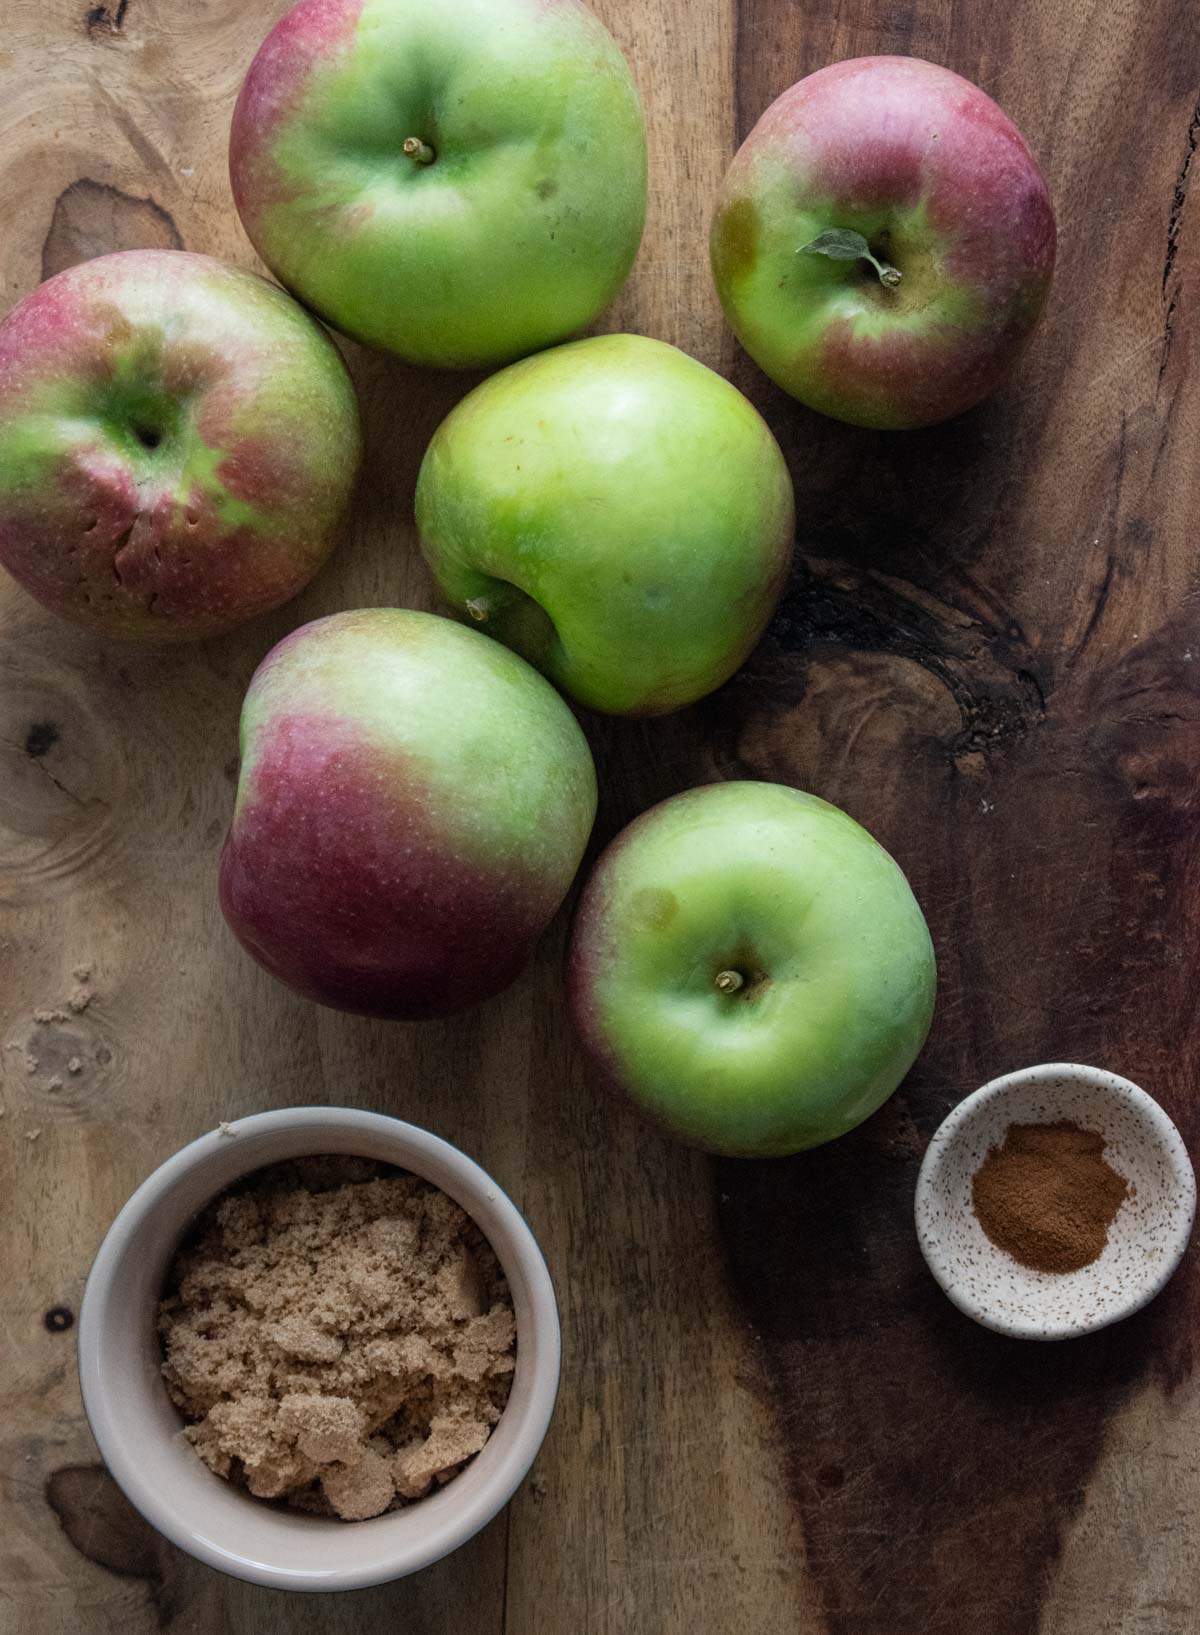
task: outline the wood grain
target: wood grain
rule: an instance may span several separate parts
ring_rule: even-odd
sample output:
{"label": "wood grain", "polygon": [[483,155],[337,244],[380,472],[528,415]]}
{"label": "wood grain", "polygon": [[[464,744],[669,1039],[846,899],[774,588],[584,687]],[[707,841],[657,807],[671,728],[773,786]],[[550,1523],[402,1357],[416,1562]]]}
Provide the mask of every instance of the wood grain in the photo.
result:
{"label": "wood grain", "polygon": [[[1045,161],[1060,217],[1062,255],[1047,325],[1007,392],[949,428],[900,439],[844,431],[786,405],[744,362],[735,375],[782,431],[798,481],[802,564],[769,642],[719,700],[710,739],[720,770],[783,777],[847,806],[898,854],[929,914],[941,961],[941,1008],[929,1046],[903,1095],[872,1125],[833,1150],[776,1166],[721,1166],[725,1227],[738,1288],[761,1331],[778,1400],[803,1403],[804,1434],[791,1438],[792,1478],[827,1630],[856,1635],[1182,1630],[1197,1622],[1190,1531],[1197,1464],[1191,1374],[1195,1289],[1191,1271],[1138,1320],[1081,1344],[1043,1350],[988,1336],[948,1308],[922,1269],[909,1222],[915,1167],[927,1136],[950,1105],[982,1079],[1038,1059],[1098,1060],[1149,1086],[1195,1141],[1195,795],[1198,737],[1194,528],[1200,398],[1188,367],[1197,260],[1189,201],[1200,67],[1194,12],[1182,5],[1044,6],[993,8],[778,7],[756,0],[742,6],[737,75],[742,126],[770,97],[829,57],[890,49],[932,55],[984,84],[1014,114]],[[1133,1470],[1126,1424],[1139,1427]]]}
{"label": "wood grain", "polygon": [[[338,607],[390,602],[432,606],[410,523],[414,474],[433,427],[471,381],[421,374],[350,349],[370,439],[365,480],[350,536],[333,565],[297,603],[239,635],[176,655],[117,650],[62,626],[3,584],[0,713],[3,950],[3,1174],[16,1279],[0,1293],[5,1506],[0,1627],[33,1631],[376,1629],[386,1615],[410,1631],[692,1630],[698,1594],[723,1630],[793,1631],[808,1603],[798,1519],[781,1495],[785,1478],[765,1381],[727,1286],[707,1164],[595,1101],[572,1053],[559,1002],[562,926],[512,993],[452,1026],[389,1027],[321,1012],[288,995],[238,954],[216,911],[214,867],[232,802],[239,700],[255,662],[287,628]],[[219,1118],[300,1101],[346,1102],[404,1114],[466,1146],[521,1200],[551,1263],[563,1307],[565,1364],[558,1414],[533,1487],[456,1560],[401,1585],[323,1603],[259,1593],[201,1568],[154,1538],[95,1464],[74,1381],[73,1332],[47,1332],[42,1317],[52,1304],[75,1310],[90,1257],[117,1207],[154,1164]],[[0,213],[18,225],[0,259],[5,306],[60,266],[118,247],[179,244],[255,264],[229,203],[223,153],[233,97],[259,40],[286,5],[224,0],[194,8],[147,0],[101,8],[9,0],[0,57],[6,92],[0,117]],[[634,279],[608,323],[659,333],[719,363],[727,342],[702,256],[703,216],[733,142],[732,11],[673,4],[601,8],[636,65],[658,151],[650,233]],[[605,834],[654,797],[706,774],[696,725],[595,733],[606,782]],[[80,962],[92,963],[94,1000],[67,1024],[33,1021],[72,992]]]}
{"label": "wood grain", "polygon": [[[1200,35],[1188,0],[1018,0],[1008,8],[929,0],[607,0],[596,6],[630,55],[646,101],[653,151],[650,227],[632,280],[605,323],[663,336],[731,374],[764,410],[787,451],[798,489],[801,560],[769,639],[722,694],[678,718],[636,726],[588,722],[605,791],[597,844],[653,799],[718,775],[770,776],[817,791],[866,821],[909,870],[940,947],[942,1000],[930,1045],[901,1096],[855,1138],[792,1162],[716,1165],[664,1143],[587,1087],[559,1005],[560,922],[513,991],[456,1024],[398,1027],[339,1017],[293,999],[237,953],[215,908],[215,863],[232,801],[239,699],[257,658],[289,627],[340,606],[433,603],[412,540],[411,489],[428,434],[470,381],[418,373],[347,347],[368,420],[368,466],[350,538],[300,600],[238,635],[166,656],[112,647],[57,623],[6,582],[0,586],[0,1165],[9,1274],[0,1287],[0,1630],[68,1635],[155,1630],[365,1632],[654,1635],[1182,1635],[1196,1626],[1199,1398],[1191,1378],[1197,1288],[1190,1268],[1146,1314],[1109,1335],[1061,1349],[1022,1348],[978,1331],[945,1305],[920,1266],[909,1222],[915,1169],[928,1132],[954,1100],[992,1073],[1050,1056],[1098,1060],[1143,1082],[1197,1139],[1195,1004],[1200,643],[1194,537],[1200,397],[1189,363],[1200,254],[1191,188],[1200,112]],[[218,1119],[308,1099],[375,1107],[414,1118],[467,1147],[520,1199],[550,1260],[562,1303],[566,1357],[560,1406],[533,1485],[470,1547],[417,1580],[331,1601],[267,1595],[200,1568],[149,1532],[100,1469],[80,1411],[70,1325],[92,1253],[118,1206],[155,1163]],[[711,288],[704,249],[709,202],[728,156],[773,95],[826,60],[873,50],[925,54],[978,80],[1012,112],[1044,159],[1062,222],[1060,271],[1047,323],[1005,394],[942,430],[889,438],[821,422],[776,393],[728,340]],[[0,34],[0,306],[64,265],[118,247],[179,244],[255,265],[229,204],[223,146],[240,75],[287,0],[5,0]]]}

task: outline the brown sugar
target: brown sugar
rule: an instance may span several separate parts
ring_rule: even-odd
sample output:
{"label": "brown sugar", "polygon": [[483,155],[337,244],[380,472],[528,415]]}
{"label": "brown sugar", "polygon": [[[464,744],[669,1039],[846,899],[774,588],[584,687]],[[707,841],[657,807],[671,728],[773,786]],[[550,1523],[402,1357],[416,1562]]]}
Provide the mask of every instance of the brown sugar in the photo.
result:
{"label": "brown sugar", "polygon": [[1079,1270],[1095,1261],[1106,1246],[1109,1228],[1132,1188],[1104,1159],[1104,1136],[1069,1122],[1013,1125],[1007,1130],[1003,1142],[990,1150],[972,1181],[973,1210],[988,1238],[1022,1265],[1042,1272],[1065,1273]]}
{"label": "brown sugar", "polygon": [[185,1434],[209,1468],[265,1499],[277,1499],[307,1511],[361,1520],[416,1499],[450,1478],[483,1447],[508,1398],[517,1340],[511,1295],[493,1251],[467,1214],[432,1183],[358,1158],[296,1160],[262,1169],[209,1205],[174,1261],[159,1312],[167,1389],[188,1422]]}

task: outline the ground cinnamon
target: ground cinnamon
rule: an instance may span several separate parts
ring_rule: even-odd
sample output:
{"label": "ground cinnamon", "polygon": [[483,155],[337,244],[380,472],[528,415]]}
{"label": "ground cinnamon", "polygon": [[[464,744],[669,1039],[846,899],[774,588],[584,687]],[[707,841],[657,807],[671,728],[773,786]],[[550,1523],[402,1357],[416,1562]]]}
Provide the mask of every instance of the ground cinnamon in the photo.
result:
{"label": "ground cinnamon", "polygon": [[1042,1272],[1065,1273],[1081,1269],[1096,1260],[1107,1244],[1108,1230],[1132,1188],[1104,1159],[1105,1137],[1066,1121],[1046,1124],[1014,1124],[1008,1128],[1002,1143],[992,1148],[972,1180],[973,1209],[988,1239],[1023,1265]]}

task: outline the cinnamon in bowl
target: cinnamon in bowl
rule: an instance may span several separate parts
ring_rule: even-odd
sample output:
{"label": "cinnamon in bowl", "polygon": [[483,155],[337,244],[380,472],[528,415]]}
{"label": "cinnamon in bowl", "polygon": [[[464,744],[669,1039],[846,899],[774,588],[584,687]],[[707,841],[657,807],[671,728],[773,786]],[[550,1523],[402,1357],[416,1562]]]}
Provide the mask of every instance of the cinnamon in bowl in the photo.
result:
{"label": "cinnamon in bowl", "polygon": [[1105,1160],[1106,1137],[1067,1120],[1041,1124],[1011,1124],[1000,1143],[992,1147],[972,1179],[972,1205],[977,1219],[991,1242],[1024,1266],[1041,1272],[1067,1274],[1094,1263],[1106,1247],[1110,1229],[1122,1205],[1136,1190]]}
{"label": "cinnamon in bowl", "polygon": [[914,1201],[918,1243],[932,1274],[954,1305],[976,1321],[1007,1336],[1055,1341],[1091,1332],[1137,1312],[1165,1285],[1187,1246],[1195,1214],[1196,1182],[1183,1140],[1164,1110],[1137,1085],[1105,1070],[1072,1063],[1046,1063],[995,1079],[960,1102],[935,1131],[921,1165]]}

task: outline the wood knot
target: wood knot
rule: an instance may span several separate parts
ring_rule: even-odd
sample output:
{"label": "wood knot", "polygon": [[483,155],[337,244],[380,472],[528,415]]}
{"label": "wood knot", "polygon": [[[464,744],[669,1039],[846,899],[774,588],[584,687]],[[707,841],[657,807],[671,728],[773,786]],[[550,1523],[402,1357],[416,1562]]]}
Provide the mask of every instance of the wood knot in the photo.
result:
{"label": "wood knot", "polygon": [[112,186],[84,177],[70,184],[57,198],[42,253],[42,277],[46,278],[82,262],[112,252],[133,249],[184,249],[184,241],[170,213],[152,198],[132,196]]}
{"label": "wood knot", "polygon": [[121,33],[125,22],[130,0],[118,0],[113,4],[92,6],[87,11],[84,18],[86,32],[90,38],[110,38]]}
{"label": "wood knot", "polygon": [[58,742],[60,735],[58,727],[49,720],[35,722],[31,724],[25,737],[24,744],[25,753],[32,758],[38,759],[45,755]]}
{"label": "wood knot", "polygon": [[116,1575],[144,1580],[149,1585],[160,1628],[168,1624],[174,1609],[169,1580],[178,1553],[135,1510],[102,1464],[64,1466],[50,1473],[44,1488],[46,1501],[72,1545],[88,1560]]}

